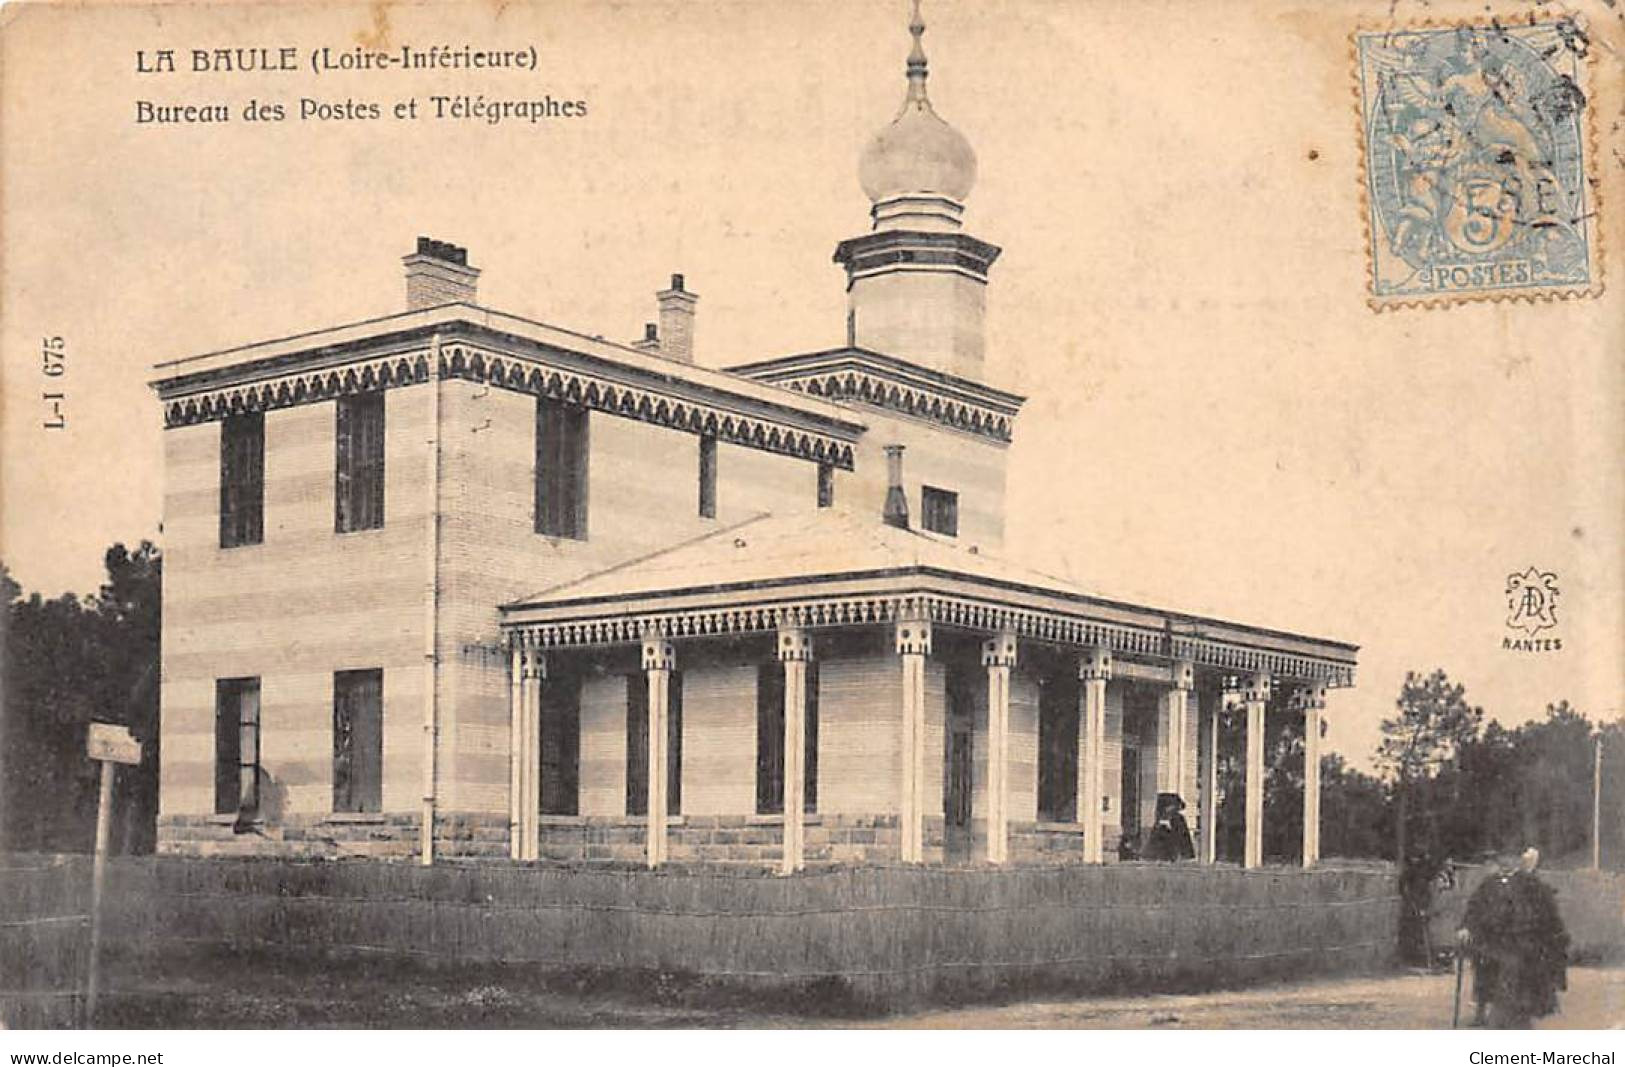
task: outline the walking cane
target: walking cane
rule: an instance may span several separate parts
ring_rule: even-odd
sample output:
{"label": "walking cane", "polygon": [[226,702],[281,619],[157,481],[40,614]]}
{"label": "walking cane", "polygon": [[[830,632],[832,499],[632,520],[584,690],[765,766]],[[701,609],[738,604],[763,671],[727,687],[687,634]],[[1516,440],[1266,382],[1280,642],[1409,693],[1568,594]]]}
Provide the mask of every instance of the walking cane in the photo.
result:
{"label": "walking cane", "polygon": [[1455,979],[1454,998],[1452,1016],[1452,1029],[1459,1029],[1459,1020],[1464,968],[1464,954],[1458,944],[1455,954]]}

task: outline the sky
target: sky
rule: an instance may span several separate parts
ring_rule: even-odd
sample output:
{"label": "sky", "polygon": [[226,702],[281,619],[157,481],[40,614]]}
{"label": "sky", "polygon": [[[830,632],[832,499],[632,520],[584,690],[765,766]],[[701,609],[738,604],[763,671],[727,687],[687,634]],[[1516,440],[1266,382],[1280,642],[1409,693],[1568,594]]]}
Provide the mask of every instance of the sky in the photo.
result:
{"label": "sky", "polygon": [[[1107,596],[1359,643],[1358,685],[1330,698],[1328,747],[1365,766],[1406,672],[1444,668],[1491,717],[1518,724],[1565,698],[1596,721],[1622,715],[1622,300],[1617,282],[1600,297],[1374,312],[1365,304],[1367,263],[1350,30],[1474,10],[1442,4],[964,2],[926,1],[931,100],[976,148],[980,177],[967,202],[966,231],[1004,248],[988,287],[988,381],[1028,396],[1011,449],[1006,554]],[[6,8],[0,86],[1,337],[0,559],[30,592],[94,591],[107,544],[160,537],[162,414],[147,384],[154,362],[394,312],[402,306],[401,258],[421,233],[467,246],[487,307],[630,341],[654,315],[653,293],[679,270],[698,294],[697,361],[717,366],[840,344],[846,307],[835,243],[869,227],[856,160],[903,100],[906,3],[562,3]],[[536,71],[191,73],[190,48],[397,49],[403,45],[536,50]],[[1508,651],[1506,576],[1532,567],[1557,574],[1560,651]],[[536,123],[429,120],[431,95],[586,101],[587,116]],[[1625,161],[1618,129],[1598,128],[1593,149],[1607,274],[1623,277]],[[1619,100],[1621,15],[1593,9],[1595,100]],[[43,429],[41,340],[64,338],[67,429]],[[227,124],[138,124],[139,101],[229,105]],[[299,100],[379,102],[380,120],[298,120]],[[137,54],[176,48],[182,70],[143,75]],[[242,122],[249,101],[283,103],[288,122]],[[393,104],[416,96],[425,118],[393,120]]]}

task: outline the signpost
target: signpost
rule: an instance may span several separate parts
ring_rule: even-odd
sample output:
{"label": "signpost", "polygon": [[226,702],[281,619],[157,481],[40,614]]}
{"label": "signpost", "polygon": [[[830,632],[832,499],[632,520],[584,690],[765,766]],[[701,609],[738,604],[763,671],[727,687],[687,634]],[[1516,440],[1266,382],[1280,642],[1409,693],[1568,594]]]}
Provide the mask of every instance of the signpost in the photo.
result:
{"label": "signpost", "polygon": [[125,726],[92,721],[87,734],[87,755],[101,763],[91,909],[91,932],[89,952],[89,969],[85,1010],[85,1023],[88,1027],[94,1021],[99,988],[98,964],[105,865],[110,835],[111,811],[115,768],[117,764],[137,765],[142,761],[142,745]]}

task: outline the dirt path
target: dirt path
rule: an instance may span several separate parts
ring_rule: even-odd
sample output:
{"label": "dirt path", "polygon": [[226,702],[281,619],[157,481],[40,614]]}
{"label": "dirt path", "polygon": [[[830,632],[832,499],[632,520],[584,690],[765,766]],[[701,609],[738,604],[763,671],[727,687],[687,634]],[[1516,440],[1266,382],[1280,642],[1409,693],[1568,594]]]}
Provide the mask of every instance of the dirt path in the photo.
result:
{"label": "dirt path", "polygon": [[[1453,975],[1405,975],[1351,979],[1223,993],[1030,1002],[1002,1006],[921,1013],[858,1025],[913,1028],[982,1028],[1215,1029],[1242,1028],[1411,1029],[1450,1027],[1454,984]],[[1573,968],[1559,1015],[1537,1023],[1537,1029],[1596,1029],[1625,1027],[1625,968]],[[1463,990],[1463,1020],[1471,1019],[1470,974]]]}

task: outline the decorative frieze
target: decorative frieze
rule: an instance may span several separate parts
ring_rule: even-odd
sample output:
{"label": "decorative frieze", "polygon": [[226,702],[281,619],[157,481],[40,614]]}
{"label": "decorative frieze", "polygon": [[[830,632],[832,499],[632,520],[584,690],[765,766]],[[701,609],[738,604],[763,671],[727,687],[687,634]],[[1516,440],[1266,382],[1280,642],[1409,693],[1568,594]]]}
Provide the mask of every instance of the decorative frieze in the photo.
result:
{"label": "decorative frieze", "polygon": [[1234,644],[1217,639],[1184,636],[1171,646],[1166,630],[1127,626],[1036,609],[994,604],[951,595],[906,593],[893,595],[831,596],[756,606],[698,607],[684,610],[621,614],[571,620],[506,623],[511,640],[544,648],[638,643],[647,630],[673,639],[776,631],[782,626],[810,628],[891,624],[906,618],[987,633],[1008,630],[1021,638],[1054,644],[1094,647],[1111,654],[1171,659],[1171,652],[1195,666],[1223,669],[1245,664],[1254,674],[1308,680],[1330,688],[1353,685],[1354,663]]}
{"label": "decorative frieze", "polygon": [[[815,416],[787,411],[777,418],[765,404],[740,404],[765,409],[747,412],[731,405],[725,393],[709,390],[710,397],[680,394],[669,382],[624,380],[581,367],[557,365],[468,343],[446,343],[440,348],[439,377],[465,379],[524,394],[538,396],[769,452],[788,455],[847,470],[853,469],[856,425],[851,439],[807,425],[820,422]],[[220,420],[234,414],[279,409],[365,392],[421,384],[429,379],[430,347],[424,346],[299,370],[286,366],[262,372],[264,376],[217,385],[181,377],[158,382],[167,428]]]}
{"label": "decorative frieze", "polygon": [[920,419],[1002,443],[1012,440],[1013,424],[1024,398],[971,381],[922,368],[857,348],[789,357],[734,368],[734,372],[797,392],[845,403],[860,403]]}

